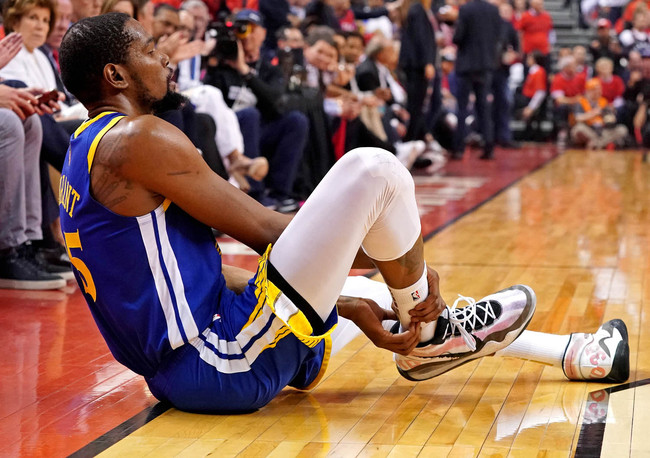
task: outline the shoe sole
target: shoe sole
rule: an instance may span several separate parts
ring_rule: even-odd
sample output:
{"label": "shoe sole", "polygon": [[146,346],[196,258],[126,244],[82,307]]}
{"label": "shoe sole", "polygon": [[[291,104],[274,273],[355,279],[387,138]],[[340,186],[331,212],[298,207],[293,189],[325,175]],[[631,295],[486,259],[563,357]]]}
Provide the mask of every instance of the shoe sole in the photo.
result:
{"label": "shoe sole", "polygon": [[485,342],[477,340],[477,349],[473,352],[466,356],[462,356],[454,360],[442,362],[423,364],[407,372],[398,367],[397,368],[400,375],[409,380],[418,382],[433,378],[462,365],[482,357],[494,355],[498,351],[510,345],[527,327],[533,317],[536,306],[536,296],[533,290],[529,287],[525,285],[515,285],[508,289],[518,289],[525,293],[527,300],[527,305],[522,314],[513,325],[515,329],[505,330],[501,332],[506,332],[503,339],[499,341],[492,340]]}
{"label": "shoe sole", "polygon": [[52,275],[55,275],[60,277],[67,281],[70,280],[74,280],[75,278],[73,271],[69,270],[70,271],[58,272],[52,273]]}
{"label": "shoe sole", "polygon": [[62,278],[59,279],[31,281],[25,280],[20,280],[0,279],[0,289],[34,290],[53,290],[60,289],[66,286],[66,280]]}

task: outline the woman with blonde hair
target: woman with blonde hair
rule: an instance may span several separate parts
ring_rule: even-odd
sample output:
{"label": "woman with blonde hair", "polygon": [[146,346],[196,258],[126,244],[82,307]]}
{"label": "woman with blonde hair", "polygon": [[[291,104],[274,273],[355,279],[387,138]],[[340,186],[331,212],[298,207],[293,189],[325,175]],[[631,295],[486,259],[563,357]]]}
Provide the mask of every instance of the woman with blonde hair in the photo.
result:
{"label": "woman with blonde hair", "polygon": [[3,13],[4,26],[7,33],[16,32],[22,36],[23,44],[18,54],[4,67],[0,71],[0,77],[6,80],[20,80],[28,87],[41,89],[47,91],[57,89],[55,75],[47,57],[38,48],[44,44],[56,21],[56,5],[55,0],[9,0],[5,5]]}
{"label": "woman with blonde hair", "polygon": [[130,0],[104,0],[101,7],[100,14],[105,14],[111,12],[117,12],[124,13],[134,18],[136,14],[137,8],[134,2]]}

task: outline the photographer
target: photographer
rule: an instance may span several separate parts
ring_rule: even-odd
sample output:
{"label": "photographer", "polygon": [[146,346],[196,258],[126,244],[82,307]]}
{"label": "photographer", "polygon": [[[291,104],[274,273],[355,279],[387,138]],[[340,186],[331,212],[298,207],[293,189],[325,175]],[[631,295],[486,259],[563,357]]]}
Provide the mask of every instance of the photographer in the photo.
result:
{"label": "photographer", "polygon": [[[226,103],[236,112],[244,138],[244,151],[247,156],[254,157],[258,152],[268,159],[270,167],[265,183],[267,189],[257,183],[251,183],[251,195],[266,206],[285,212],[295,211],[299,205],[292,197],[293,186],[307,137],[308,123],[307,117],[298,111],[283,112],[279,103],[285,91],[285,84],[281,70],[261,57],[260,50],[266,35],[262,17],[259,12],[246,9],[236,14],[233,27],[221,26],[217,29],[216,66],[209,64],[204,82],[221,89]],[[235,36],[235,29],[240,34]]]}

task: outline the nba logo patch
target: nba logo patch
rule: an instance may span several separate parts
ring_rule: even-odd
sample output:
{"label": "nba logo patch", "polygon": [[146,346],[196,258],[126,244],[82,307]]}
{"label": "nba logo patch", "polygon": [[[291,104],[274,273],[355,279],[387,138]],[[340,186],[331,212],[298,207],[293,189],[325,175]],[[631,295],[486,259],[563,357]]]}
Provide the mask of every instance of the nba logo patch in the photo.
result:
{"label": "nba logo patch", "polygon": [[420,298],[419,290],[418,292],[417,290],[413,292],[412,291],[411,296],[413,301],[419,300]]}

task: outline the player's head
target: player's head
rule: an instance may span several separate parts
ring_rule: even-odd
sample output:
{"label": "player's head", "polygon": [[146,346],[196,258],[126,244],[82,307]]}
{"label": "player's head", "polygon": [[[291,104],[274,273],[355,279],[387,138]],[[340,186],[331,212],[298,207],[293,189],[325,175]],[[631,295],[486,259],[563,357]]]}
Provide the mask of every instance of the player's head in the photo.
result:
{"label": "player's head", "polygon": [[[103,104],[109,104],[121,99],[147,112],[159,111],[164,108],[168,109],[177,107],[182,100],[170,88],[171,70],[168,66],[169,58],[156,49],[152,38],[137,21],[122,13],[110,13],[103,15],[84,19],[74,24],[65,35],[60,49],[60,63],[63,82],[67,88],[88,108]],[[165,105],[174,101],[170,106]]]}

